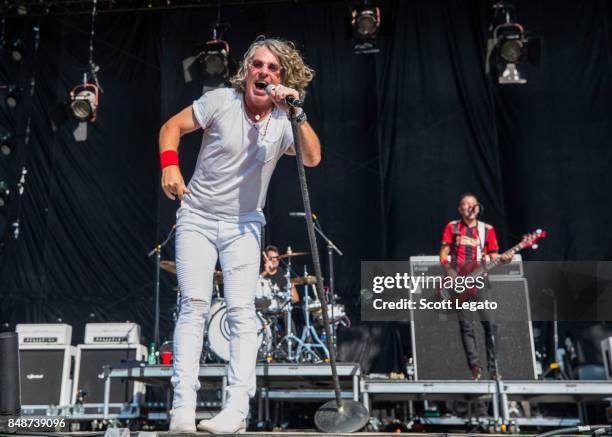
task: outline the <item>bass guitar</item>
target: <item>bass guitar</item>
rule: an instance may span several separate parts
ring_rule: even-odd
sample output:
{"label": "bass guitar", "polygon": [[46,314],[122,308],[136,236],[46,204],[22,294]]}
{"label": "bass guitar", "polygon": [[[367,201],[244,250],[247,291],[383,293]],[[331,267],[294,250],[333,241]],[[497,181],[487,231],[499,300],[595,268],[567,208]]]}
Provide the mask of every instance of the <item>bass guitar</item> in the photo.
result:
{"label": "bass guitar", "polygon": [[477,294],[479,288],[484,287],[484,279],[489,272],[502,263],[502,256],[511,254],[512,256],[521,251],[528,248],[537,249],[539,240],[546,237],[546,231],[539,229],[534,232],[525,235],[520,242],[500,255],[493,261],[485,264],[466,274],[459,269],[461,281],[448,277],[444,278],[442,283],[443,287],[437,292],[441,300],[447,300],[456,299],[460,302],[467,300],[469,296]]}

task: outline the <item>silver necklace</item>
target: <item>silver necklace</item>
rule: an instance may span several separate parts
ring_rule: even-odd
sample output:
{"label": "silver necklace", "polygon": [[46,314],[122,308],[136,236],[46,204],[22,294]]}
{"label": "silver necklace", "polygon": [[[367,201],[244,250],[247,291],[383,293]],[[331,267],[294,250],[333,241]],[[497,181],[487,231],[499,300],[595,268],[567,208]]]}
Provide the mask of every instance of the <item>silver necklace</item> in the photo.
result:
{"label": "silver necklace", "polygon": [[258,137],[264,138],[267,132],[270,120],[272,117],[274,111],[274,107],[268,116],[265,123],[262,128],[258,121],[261,117],[257,114],[254,115],[254,117],[257,121],[255,122],[252,121],[249,116],[250,111],[245,102],[243,102],[244,108],[245,108],[246,118],[248,122],[252,127],[256,129],[258,133]]}

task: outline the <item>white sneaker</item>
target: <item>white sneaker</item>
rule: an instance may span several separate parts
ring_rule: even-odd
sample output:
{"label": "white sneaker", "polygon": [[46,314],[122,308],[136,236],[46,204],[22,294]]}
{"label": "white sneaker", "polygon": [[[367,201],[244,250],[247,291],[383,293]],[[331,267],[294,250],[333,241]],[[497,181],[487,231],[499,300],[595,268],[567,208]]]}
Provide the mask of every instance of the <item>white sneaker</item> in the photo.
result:
{"label": "white sneaker", "polygon": [[242,418],[240,414],[235,411],[228,409],[224,409],[212,419],[208,420],[201,420],[198,424],[196,429],[213,434],[240,434],[246,432],[246,422],[244,418]]}
{"label": "white sneaker", "polygon": [[169,431],[176,433],[196,433],[195,418],[195,411],[191,412],[192,411],[186,412],[182,411],[170,410],[170,416],[171,420],[170,421]]}

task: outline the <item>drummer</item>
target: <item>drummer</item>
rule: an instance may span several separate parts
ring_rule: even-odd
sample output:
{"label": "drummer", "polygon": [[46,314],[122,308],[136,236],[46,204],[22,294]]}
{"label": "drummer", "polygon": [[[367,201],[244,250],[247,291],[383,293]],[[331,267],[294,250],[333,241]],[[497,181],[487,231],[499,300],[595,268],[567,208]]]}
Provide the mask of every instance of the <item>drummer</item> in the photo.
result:
{"label": "drummer", "polygon": [[[260,274],[263,279],[269,280],[272,286],[276,286],[281,291],[285,290],[287,285],[286,272],[279,264],[279,251],[277,247],[272,245],[266,246],[264,251],[265,255],[264,260],[264,269]],[[291,287],[291,301],[293,305],[300,301],[299,295],[294,284]]]}

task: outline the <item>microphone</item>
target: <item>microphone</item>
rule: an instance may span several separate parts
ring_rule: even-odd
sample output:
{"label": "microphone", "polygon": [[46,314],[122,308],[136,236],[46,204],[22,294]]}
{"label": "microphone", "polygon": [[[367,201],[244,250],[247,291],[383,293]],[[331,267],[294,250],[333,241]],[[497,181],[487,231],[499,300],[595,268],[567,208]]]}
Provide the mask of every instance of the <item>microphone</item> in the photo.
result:
{"label": "microphone", "polygon": [[481,215],[484,208],[483,208],[482,204],[476,204],[468,209],[468,212],[470,215],[474,213],[478,207],[477,215]]}
{"label": "microphone", "polygon": [[[288,105],[295,108],[300,108],[303,106],[303,102],[301,100],[297,99],[292,96],[287,96],[284,98],[284,102]],[[276,87],[274,84],[268,84],[265,90],[268,95],[271,95],[272,92],[275,91]]]}

